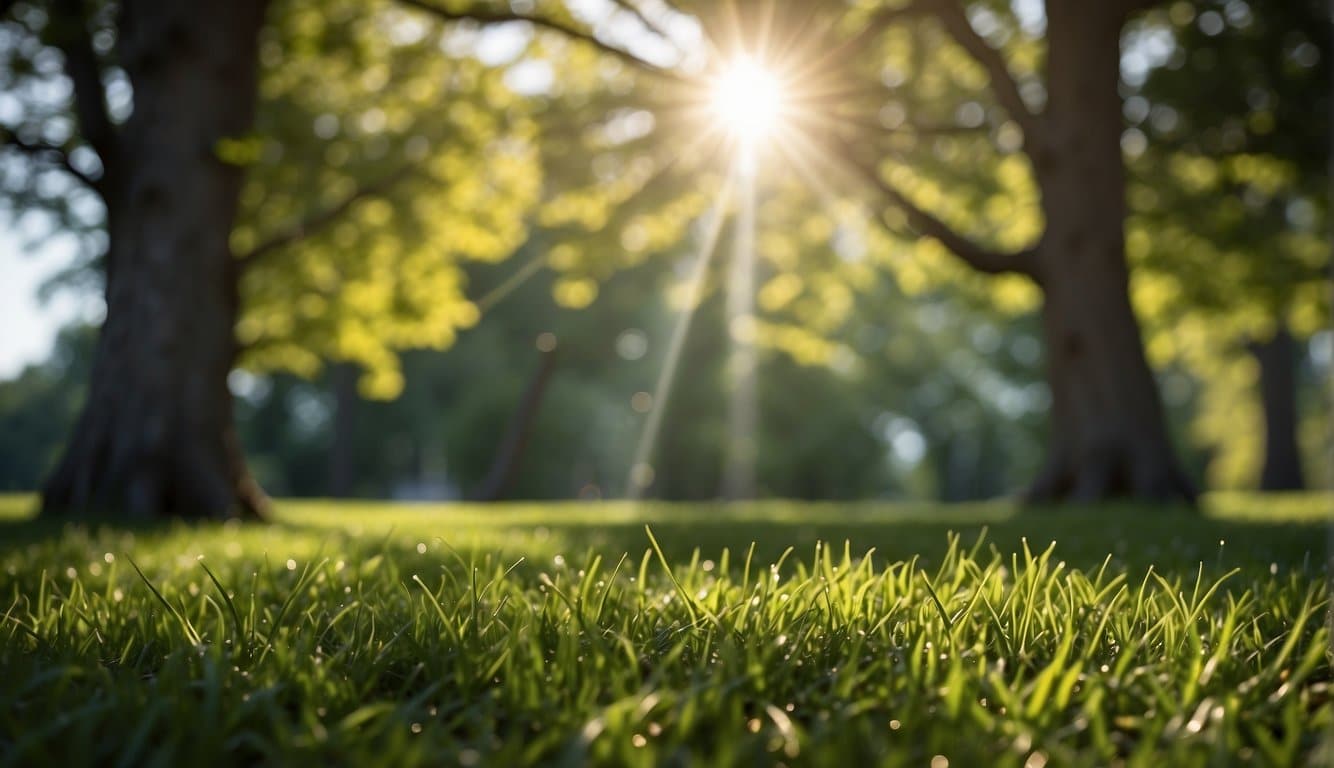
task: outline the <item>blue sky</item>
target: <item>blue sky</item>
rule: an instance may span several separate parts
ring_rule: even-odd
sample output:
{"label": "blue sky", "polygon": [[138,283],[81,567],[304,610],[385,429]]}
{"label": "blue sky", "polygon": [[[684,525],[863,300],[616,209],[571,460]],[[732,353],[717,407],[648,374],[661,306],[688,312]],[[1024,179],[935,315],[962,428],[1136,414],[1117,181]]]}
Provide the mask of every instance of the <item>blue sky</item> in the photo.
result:
{"label": "blue sky", "polygon": [[17,232],[8,222],[0,222],[0,380],[14,378],[25,365],[43,360],[49,353],[56,334],[62,326],[76,319],[95,316],[100,299],[88,296],[76,296],[67,291],[57,295],[47,302],[42,302],[38,295],[40,286],[51,276],[70,263],[73,253],[68,241],[53,240],[34,252],[25,252]]}

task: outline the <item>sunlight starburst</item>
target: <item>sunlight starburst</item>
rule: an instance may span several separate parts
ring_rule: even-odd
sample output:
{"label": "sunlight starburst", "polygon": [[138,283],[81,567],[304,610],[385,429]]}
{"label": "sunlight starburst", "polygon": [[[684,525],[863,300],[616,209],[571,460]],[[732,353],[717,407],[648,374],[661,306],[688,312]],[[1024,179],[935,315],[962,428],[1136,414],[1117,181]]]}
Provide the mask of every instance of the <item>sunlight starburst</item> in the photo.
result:
{"label": "sunlight starburst", "polygon": [[713,86],[710,103],[714,116],[728,133],[744,148],[751,149],[773,135],[781,122],[784,110],[784,88],[779,78],[755,59],[744,57],[734,61],[724,69]]}

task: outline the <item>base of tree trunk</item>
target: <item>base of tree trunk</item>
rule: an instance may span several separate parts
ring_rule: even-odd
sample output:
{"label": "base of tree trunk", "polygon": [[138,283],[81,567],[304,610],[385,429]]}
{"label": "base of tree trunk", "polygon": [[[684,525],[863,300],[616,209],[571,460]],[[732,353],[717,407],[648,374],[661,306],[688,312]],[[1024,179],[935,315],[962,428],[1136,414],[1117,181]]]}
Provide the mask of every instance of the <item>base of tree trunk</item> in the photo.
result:
{"label": "base of tree trunk", "polygon": [[[46,482],[42,495],[43,516],[98,518],[117,521],[265,519],[270,501],[249,472],[233,422],[233,402],[226,381],[233,362],[230,306],[212,324],[219,342],[212,344],[175,344],[183,353],[172,357],[144,353],[144,349],[165,348],[177,338],[143,340],[123,331],[135,319],[134,306],[109,300],[108,318],[99,336],[87,401],[59,464]],[[200,301],[193,314],[181,313],[176,316],[191,320],[210,319],[206,302]],[[187,325],[184,319],[175,325],[160,321],[153,327],[169,329]],[[196,327],[191,335],[203,339],[207,335]]]}
{"label": "base of tree trunk", "polygon": [[1062,502],[1089,503],[1119,499],[1132,499],[1139,502],[1192,505],[1197,502],[1198,492],[1193,483],[1171,462],[1165,464],[1138,458],[1131,449],[1102,451],[1078,461],[1068,456],[1051,459],[1039,475],[1022,495],[1022,501],[1031,504],[1049,504]]}
{"label": "base of tree trunk", "polygon": [[116,435],[81,425],[63,460],[42,491],[41,515],[51,517],[73,517],[138,522],[172,519],[207,520],[268,520],[272,503],[247,470],[233,435],[222,436],[224,462],[209,461],[204,458],[218,453],[201,445],[183,446],[176,452],[146,451],[131,456],[133,435]]}

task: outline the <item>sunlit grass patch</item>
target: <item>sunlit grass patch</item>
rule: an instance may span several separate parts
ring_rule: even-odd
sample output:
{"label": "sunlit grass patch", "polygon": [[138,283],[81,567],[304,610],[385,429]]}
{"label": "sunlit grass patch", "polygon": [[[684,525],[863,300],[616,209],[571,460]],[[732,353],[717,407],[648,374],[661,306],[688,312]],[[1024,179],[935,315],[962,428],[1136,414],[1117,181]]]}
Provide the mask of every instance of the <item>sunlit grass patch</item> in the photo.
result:
{"label": "sunlit grass patch", "polygon": [[18,763],[384,762],[388,764],[790,764],[989,765],[1310,763],[1329,758],[1320,743],[1334,722],[1328,649],[1325,526],[1311,497],[1260,514],[1258,496],[1204,516],[1131,509],[1032,514],[1001,505],[966,507],[763,504],[736,508],[716,506],[521,505],[501,508],[285,504],[276,525],[47,530],[11,516],[0,550],[0,760]]}

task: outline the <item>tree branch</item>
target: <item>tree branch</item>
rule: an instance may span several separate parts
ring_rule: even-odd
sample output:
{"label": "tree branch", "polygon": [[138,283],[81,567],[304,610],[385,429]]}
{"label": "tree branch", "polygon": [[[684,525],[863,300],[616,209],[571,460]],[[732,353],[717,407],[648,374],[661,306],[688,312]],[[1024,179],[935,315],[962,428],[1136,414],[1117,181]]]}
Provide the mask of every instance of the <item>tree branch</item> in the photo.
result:
{"label": "tree branch", "polygon": [[359,201],[384,194],[401,181],[415,172],[415,166],[406,165],[382,178],[357,188],[344,198],[331,206],[273,235],[255,246],[249,251],[237,256],[243,267],[247,267],[266,255],[281,248],[301,241],[317,234],[333,224]]}
{"label": "tree branch", "polygon": [[654,20],[649,18],[639,7],[629,0],[611,0],[617,7],[630,15],[649,31],[674,47],[677,47],[675,42],[664,28]]}
{"label": "tree branch", "polygon": [[100,179],[92,177],[73,166],[64,148],[44,142],[36,142],[26,141],[11,131],[0,129],[0,146],[10,146],[34,158],[48,160],[98,194],[103,196],[103,187]]}
{"label": "tree branch", "polygon": [[995,251],[982,246],[960,233],[938,218],[914,204],[904,193],[884,178],[874,166],[859,161],[845,142],[840,142],[837,148],[843,160],[853,167],[860,176],[892,205],[906,214],[909,226],[919,234],[935,239],[975,270],[992,275],[1016,273],[1032,277],[1036,275],[1035,248],[1014,252]]}
{"label": "tree branch", "polygon": [[918,0],[940,21],[949,35],[988,73],[992,90],[1000,104],[1023,131],[1026,141],[1034,142],[1041,141],[1038,122],[1034,114],[1023,100],[1017,83],[1010,71],[1000,51],[989,44],[970,24],[960,0]]}
{"label": "tree branch", "polygon": [[678,82],[689,82],[687,78],[658,66],[624,49],[601,40],[593,33],[551,18],[501,10],[474,10],[456,11],[440,7],[429,0],[397,0],[402,4],[434,16],[446,22],[473,21],[486,25],[514,22],[526,22],[538,27],[559,33],[571,39],[585,43],[641,71]]}
{"label": "tree branch", "polygon": [[85,9],[81,0],[56,0],[52,3],[54,43],[64,54],[66,73],[73,83],[76,114],[83,139],[98,153],[104,168],[109,170],[113,165],[116,153],[117,135],[107,109],[101,78],[101,67],[96,55],[88,29]]}

